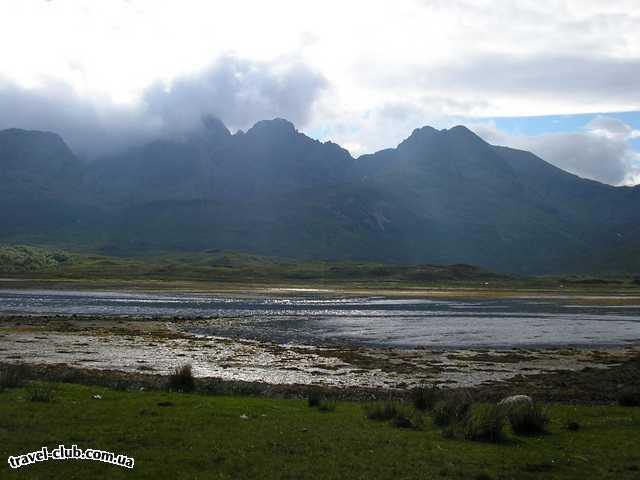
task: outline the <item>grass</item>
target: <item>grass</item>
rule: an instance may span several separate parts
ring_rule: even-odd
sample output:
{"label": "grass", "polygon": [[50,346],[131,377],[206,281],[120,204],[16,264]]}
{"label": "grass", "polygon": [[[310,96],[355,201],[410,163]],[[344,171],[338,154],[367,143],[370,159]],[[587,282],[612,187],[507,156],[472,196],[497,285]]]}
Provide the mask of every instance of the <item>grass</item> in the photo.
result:
{"label": "grass", "polygon": [[367,404],[363,406],[365,417],[370,420],[379,421],[385,421],[398,428],[413,429],[422,429],[424,422],[422,412],[405,404],[395,401],[388,400],[386,401],[379,401]]}
{"label": "grass", "polygon": [[327,413],[336,411],[336,402],[332,400],[328,400],[322,397],[322,395],[318,392],[311,392],[307,398],[307,405],[311,408],[317,408],[318,411]]}
{"label": "grass", "polygon": [[[60,444],[114,451],[135,457],[134,471],[94,462],[80,461],[48,461],[11,472],[5,461],[1,467],[0,478],[150,478],[287,479],[300,478],[337,479],[432,478],[436,479],[511,478],[527,479],[550,478],[563,480],[591,478],[625,480],[638,479],[640,452],[634,447],[640,443],[640,409],[617,406],[551,406],[549,436],[516,436],[506,428],[504,442],[498,444],[442,438],[440,430],[427,421],[421,430],[396,428],[389,422],[373,422],[366,419],[359,403],[339,402],[335,412],[328,415],[308,406],[306,400],[288,400],[235,396],[213,396],[166,392],[128,392],[70,384],[56,384],[56,399],[50,403],[30,402],[27,387],[8,389],[0,394],[0,454],[2,458]],[[566,431],[568,418],[581,423],[580,431]]]}
{"label": "grass", "polygon": [[620,393],[618,398],[618,402],[621,406],[636,407],[640,407],[640,387],[630,389],[626,390]]}
{"label": "grass", "polygon": [[438,400],[443,396],[440,388],[434,385],[422,385],[411,389],[410,394],[412,403],[415,409],[419,411],[431,411],[434,407]]}
{"label": "grass", "polygon": [[498,281],[510,280],[509,276],[495,273],[468,265],[403,265],[374,262],[336,261],[305,261],[220,250],[210,250],[198,252],[170,253],[129,257],[111,256],[102,254],[69,252],[50,248],[21,245],[0,245],[0,274],[54,275],[61,278],[110,278],[123,279],[127,278],[201,280],[248,281],[280,279],[290,281],[309,281],[327,279],[342,281],[360,281],[364,280],[420,283],[424,282],[445,281],[459,282]]}
{"label": "grass", "polygon": [[441,427],[454,427],[464,422],[468,416],[471,409],[473,400],[470,394],[464,391],[457,391],[449,393],[445,396],[434,405],[432,416],[434,424]]}
{"label": "grass", "polygon": [[507,417],[513,431],[518,434],[523,435],[530,435],[546,433],[549,421],[549,417],[545,408],[537,404],[523,404],[512,407],[508,412]]}
{"label": "grass", "polygon": [[6,364],[1,366],[0,367],[0,391],[10,388],[15,388],[23,385],[28,375],[28,367],[23,364]]}
{"label": "grass", "polygon": [[[149,287],[159,288],[171,282],[174,288],[182,282],[210,283],[270,284],[327,285],[341,287],[388,290],[424,287],[463,289],[464,296],[511,296],[529,292],[549,293],[561,290],[564,295],[605,294],[638,294],[638,286],[631,275],[602,276],[603,278],[554,276],[523,278],[500,274],[468,265],[409,265],[374,262],[342,261],[314,261],[258,255],[217,249],[192,252],[179,252],[155,251],[148,254],[128,257],[98,253],[86,249],[80,252],[62,250],[58,247],[0,244],[0,273],[5,276],[27,279],[31,282],[55,280],[71,284],[79,282],[131,282],[138,288],[142,282]],[[452,292],[440,292],[448,296]]]}
{"label": "grass", "polygon": [[463,423],[464,431],[464,437],[469,440],[493,442],[500,442],[503,438],[504,416],[501,410],[498,406],[490,404],[479,404],[473,406],[469,411]]}
{"label": "grass", "polygon": [[26,392],[28,400],[35,402],[39,402],[48,403],[53,401],[54,397],[54,387],[50,384],[39,382],[37,382],[32,384],[27,388]]}
{"label": "grass", "polygon": [[365,416],[370,420],[381,421],[388,421],[392,420],[401,414],[402,408],[398,402],[390,401],[378,401],[378,402],[367,404],[364,407]]}
{"label": "grass", "polygon": [[192,371],[192,367],[189,363],[175,368],[173,373],[168,377],[167,388],[171,391],[187,393],[195,390],[195,380]]}

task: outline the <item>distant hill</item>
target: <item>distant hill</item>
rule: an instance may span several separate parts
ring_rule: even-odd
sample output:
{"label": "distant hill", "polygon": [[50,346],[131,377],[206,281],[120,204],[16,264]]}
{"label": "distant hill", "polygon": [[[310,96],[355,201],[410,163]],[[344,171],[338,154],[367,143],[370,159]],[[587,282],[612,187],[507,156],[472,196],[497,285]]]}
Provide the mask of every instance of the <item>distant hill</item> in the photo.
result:
{"label": "distant hill", "polygon": [[637,247],[640,243],[640,187],[614,187],[572,176],[528,152],[490,145],[463,126],[442,130],[425,127],[416,130],[396,148],[354,158],[338,144],[310,139],[284,119],[261,121],[246,132],[231,133],[219,120],[208,118],[199,130],[184,138],[158,140],[91,163],[79,161],[56,134],[13,129],[0,131],[0,241],[77,245],[119,255],[221,249],[301,259],[322,259],[424,264],[471,264],[494,270],[524,274],[597,271],[630,272],[638,270]]}
{"label": "distant hill", "polygon": [[481,282],[485,284],[512,281],[511,277],[467,265],[397,265],[368,262],[324,262],[320,261],[302,262],[288,259],[217,250],[127,258],[87,253],[81,253],[19,245],[0,245],[0,274],[25,275],[31,279],[41,276],[48,277],[76,279],[145,279],[227,281],[300,281],[375,282],[379,284],[421,284],[426,282],[449,283]]}

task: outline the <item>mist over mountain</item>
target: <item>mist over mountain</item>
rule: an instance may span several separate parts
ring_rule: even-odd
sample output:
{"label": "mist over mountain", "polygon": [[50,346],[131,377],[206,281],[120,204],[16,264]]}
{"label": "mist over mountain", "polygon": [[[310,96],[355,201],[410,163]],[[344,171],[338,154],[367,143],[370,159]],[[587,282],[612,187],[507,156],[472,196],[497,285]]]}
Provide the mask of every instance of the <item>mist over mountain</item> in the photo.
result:
{"label": "mist over mountain", "polygon": [[68,244],[118,254],[141,254],[166,250],[228,249],[306,259],[375,260],[412,263],[466,263],[514,273],[572,272],[601,270],[630,271],[640,269],[640,254],[635,246],[640,240],[640,187],[614,187],[578,177],[553,166],[529,152],[491,145],[463,126],[440,130],[429,127],[417,129],[396,147],[355,159],[337,144],[310,139],[285,119],[261,121],[245,132],[231,133],[221,121],[207,116],[200,127],[177,139],[164,139],[138,145],[123,152],[89,162],[79,160],[56,133],[12,129],[0,131],[0,200],[4,212],[0,219],[0,241]]}

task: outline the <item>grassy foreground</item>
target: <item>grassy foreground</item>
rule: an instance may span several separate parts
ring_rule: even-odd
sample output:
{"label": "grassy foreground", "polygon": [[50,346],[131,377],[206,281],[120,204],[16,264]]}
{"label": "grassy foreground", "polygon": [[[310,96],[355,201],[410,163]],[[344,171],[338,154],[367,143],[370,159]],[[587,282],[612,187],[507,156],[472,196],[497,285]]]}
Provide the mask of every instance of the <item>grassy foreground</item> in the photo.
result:
{"label": "grassy foreground", "polygon": [[[55,384],[53,400],[46,402],[30,401],[28,387],[0,391],[0,478],[255,478],[350,478],[355,479],[394,478],[517,479],[539,478],[578,479],[638,479],[640,475],[640,409],[614,406],[551,406],[550,434],[535,436],[517,436],[510,432],[502,443],[496,444],[445,438],[427,417],[421,430],[400,429],[388,423],[367,420],[359,403],[338,402],[335,411],[325,412],[310,408],[304,400],[283,400],[253,397],[210,396],[159,392],[130,392],[68,384]],[[8,457],[60,444],[114,451],[135,458],[134,471],[98,462],[84,461],[47,461],[12,471],[6,462]],[[566,429],[568,419],[580,424],[578,432]]]}

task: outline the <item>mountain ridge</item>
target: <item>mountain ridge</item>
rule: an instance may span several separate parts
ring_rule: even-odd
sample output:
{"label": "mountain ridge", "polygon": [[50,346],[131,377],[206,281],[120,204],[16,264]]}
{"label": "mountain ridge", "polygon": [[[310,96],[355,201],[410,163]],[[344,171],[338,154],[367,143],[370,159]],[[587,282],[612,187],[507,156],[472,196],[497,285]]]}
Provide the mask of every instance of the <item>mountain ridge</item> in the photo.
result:
{"label": "mountain ridge", "polygon": [[[467,263],[510,273],[574,272],[591,268],[625,270],[624,261],[612,253],[619,249],[631,252],[640,235],[640,187],[615,187],[571,175],[527,151],[491,145],[462,125],[440,130],[427,126],[416,129],[396,147],[356,157],[335,143],[311,139],[286,119],[262,120],[245,132],[231,133],[220,120],[206,116],[200,129],[181,139],[159,139],[92,162],[79,161],[58,135],[14,129],[0,131],[0,199],[16,211],[0,222],[0,240],[19,241],[26,238],[46,242],[72,238],[98,249],[136,253],[152,250],[179,250],[221,248],[308,259],[369,260],[414,263]],[[51,221],[37,220],[44,213]]]}

